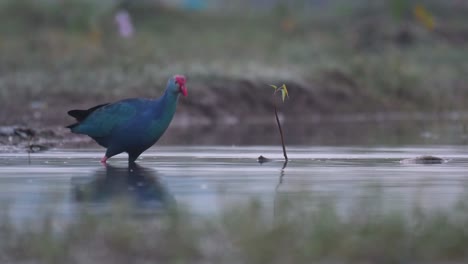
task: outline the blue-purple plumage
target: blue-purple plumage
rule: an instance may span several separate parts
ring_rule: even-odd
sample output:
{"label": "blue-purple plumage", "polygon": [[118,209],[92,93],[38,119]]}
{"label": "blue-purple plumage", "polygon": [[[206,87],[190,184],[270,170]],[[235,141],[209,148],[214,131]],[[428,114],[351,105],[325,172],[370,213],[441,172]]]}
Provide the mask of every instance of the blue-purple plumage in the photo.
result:
{"label": "blue-purple plumage", "polygon": [[106,162],[107,159],[122,152],[127,152],[129,156],[129,162],[134,162],[141,153],[156,143],[163,134],[169,125],[175,113],[178,99],[180,93],[186,96],[185,77],[177,75],[169,79],[164,95],[156,100],[135,98],[122,100],[111,104],[105,104],[94,107],[87,110],[72,110],[67,113],[76,118],[78,122],[67,127],[74,133],[87,135],[92,138],[99,144],[107,149],[102,162]]}

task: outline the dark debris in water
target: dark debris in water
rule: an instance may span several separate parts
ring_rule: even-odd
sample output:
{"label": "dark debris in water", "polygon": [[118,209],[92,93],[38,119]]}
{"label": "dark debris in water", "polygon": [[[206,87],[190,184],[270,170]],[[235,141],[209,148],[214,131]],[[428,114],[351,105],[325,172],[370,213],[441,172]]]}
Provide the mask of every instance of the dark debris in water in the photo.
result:
{"label": "dark debris in water", "polygon": [[400,161],[401,163],[408,164],[441,164],[446,162],[446,160],[442,158],[434,156],[428,155],[424,156],[422,156],[414,158],[405,159]]}
{"label": "dark debris in water", "polygon": [[[267,158],[262,155],[260,155],[257,159],[260,164],[264,164],[263,163],[274,161],[271,159]],[[283,170],[287,167],[288,161],[289,160],[284,160],[283,163],[282,170]]]}
{"label": "dark debris in water", "polygon": [[30,153],[34,153],[48,150],[49,148],[48,146],[36,144],[32,144],[28,146],[28,150]]}
{"label": "dark debris in water", "polygon": [[271,159],[267,158],[262,155],[260,155],[257,160],[258,160],[258,161],[260,164],[272,161]]}

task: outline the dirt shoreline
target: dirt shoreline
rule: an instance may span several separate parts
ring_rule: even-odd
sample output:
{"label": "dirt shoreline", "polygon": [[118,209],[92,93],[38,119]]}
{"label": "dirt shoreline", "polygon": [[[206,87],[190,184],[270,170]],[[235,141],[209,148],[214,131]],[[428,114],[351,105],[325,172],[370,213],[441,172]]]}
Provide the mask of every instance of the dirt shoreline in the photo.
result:
{"label": "dirt shoreline", "polygon": [[[287,85],[290,97],[281,106],[281,118],[295,124],[291,130],[298,126],[310,126],[310,124],[322,124],[326,122],[358,122],[369,121],[376,122],[396,120],[430,120],[434,119],[455,120],[468,120],[468,114],[463,112],[424,112],[417,102],[405,101],[399,98],[385,98],[385,102],[378,97],[363,93],[348,77],[335,72],[327,81],[296,82],[288,80],[278,80],[272,83]],[[233,127],[244,126],[242,134],[248,134],[249,127],[261,125],[272,126],[273,91],[264,80],[215,79],[210,81],[202,80],[195,80],[189,84],[189,96],[180,98],[178,109],[169,133],[188,135],[182,130],[190,130],[194,133],[189,137],[197,137],[201,134],[212,133],[212,128],[222,126]],[[77,146],[90,145],[92,141],[86,137],[73,135],[63,127],[75,121],[65,113],[71,109],[88,108],[100,103],[109,102],[128,97],[136,97],[129,94],[118,98],[108,97],[98,97],[91,95],[65,94],[45,94],[42,101],[27,101],[5,104],[5,110],[0,113],[0,151],[19,151],[28,150],[30,143],[45,147],[62,146]],[[138,94],[137,97],[152,97],[149,90],[142,94]],[[29,131],[33,134],[32,138],[19,131]],[[171,135],[169,142],[176,136]],[[273,125],[269,130],[276,130]]]}
{"label": "dirt shoreline", "polygon": [[[232,79],[196,80],[189,82],[189,96],[180,98],[176,122],[191,124],[241,123],[247,120],[259,121],[271,115],[273,105],[272,96],[273,91],[268,84],[286,84],[289,91],[289,98],[282,106],[281,112],[286,116],[306,120],[310,118],[318,119],[322,116],[357,114],[369,114],[393,112],[407,112],[424,111],[430,109],[416,100],[388,96],[382,97],[366,93],[344,74],[337,72],[329,75],[325,79],[306,81],[279,80],[273,81],[264,80]],[[55,126],[64,126],[74,120],[65,113],[71,109],[86,109],[98,104],[133,97],[156,97],[161,94],[156,90],[136,88],[136,92],[128,91],[124,94],[117,96],[110,95],[80,94],[71,92],[43,93],[40,98],[31,99],[23,98],[2,98],[3,109],[0,113],[0,124],[32,127]],[[155,84],[143,84],[148,88]]]}

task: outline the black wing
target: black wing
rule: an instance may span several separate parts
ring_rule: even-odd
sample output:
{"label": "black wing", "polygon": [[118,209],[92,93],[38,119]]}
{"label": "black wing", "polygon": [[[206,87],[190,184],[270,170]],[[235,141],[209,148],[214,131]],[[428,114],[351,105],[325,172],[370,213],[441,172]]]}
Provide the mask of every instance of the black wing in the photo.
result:
{"label": "black wing", "polygon": [[69,115],[73,117],[79,122],[83,121],[86,117],[88,117],[91,113],[100,108],[104,106],[108,105],[108,103],[104,104],[101,104],[93,107],[86,110],[71,110],[67,112],[68,114]]}
{"label": "black wing", "polygon": [[93,107],[86,110],[71,110],[67,112],[68,114],[69,115],[75,118],[78,122],[67,126],[67,128],[72,128],[77,125],[82,121],[85,119],[92,113],[98,109],[105,106],[109,104],[110,103],[105,103],[107,104],[101,104]]}

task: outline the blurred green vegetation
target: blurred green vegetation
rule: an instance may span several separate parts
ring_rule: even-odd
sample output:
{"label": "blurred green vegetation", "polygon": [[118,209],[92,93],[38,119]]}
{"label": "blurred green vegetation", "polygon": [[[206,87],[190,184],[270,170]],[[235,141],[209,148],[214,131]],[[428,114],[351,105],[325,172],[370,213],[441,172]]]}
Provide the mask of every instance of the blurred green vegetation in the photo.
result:
{"label": "blurred green vegetation", "polygon": [[260,202],[256,198],[246,203],[227,203],[219,214],[206,216],[194,215],[185,207],[169,209],[165,214],[138,214],[132,209],[121,204],[102,214],[91,213],[84,209],[69,223],[58,221],[53,211],[47,211],[31,221],[20,224],[10,217],[7,208],[1,211],[0,228],[2,235],[0,242],[0,261],[7,263],[115,263],[326,263],[412,263],[465,263],[468,257],[466,245],[468,241],[468,209],[466,197],[462,197],[456,205],[447,209],[425,210],[416,205],[408,211],[383,205],[378,197],[357,199],[350,206],[347,212],[340,211],[338,205],[331,197],[313,198],[300,194],[284,196],[279,195],[272,206]]}
{"label": "blurred green vegetation", "polygon": [[[214,79],[251,79],[266,83],[294,81],[313,91],[321,92],[320,84],[334,85],[336,75],[350,81],[344,89],[369,98],[369,105],[384,105],[385,109],[442,111],[466,109],[468,60],[468,18],[464,15],[468,10],[467,5],[440,1],[427,1],[419,19],[414,14],[415,2],[402,0],[386,1],[358,1],[351,3],[343,0],[323,8],[301,9],[292,5],[282,5],[263,11],[252,11],[247,13],[214,11],[195,12],[172,8],[159,4],[119,4],[113,1],[69,0],[65,1],[5,0],[0,3],[0,101],[8,103],[13,97],[28,101],[54,96],[79,99],[85,96],[113,98],[131,95],[155,95],[155,86],[160,87],[171,74],[182,73],[199,82]],[[124,39],[118,36],[113,15],[124,7],[132,17],[136,32],[132,39]],[[423,19],[435,17],[435,29],[428,28]]]}

